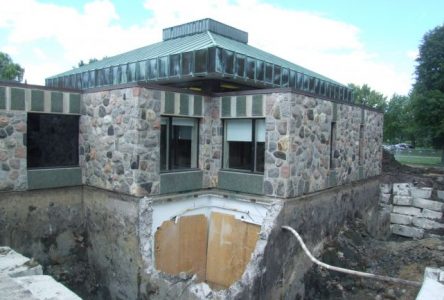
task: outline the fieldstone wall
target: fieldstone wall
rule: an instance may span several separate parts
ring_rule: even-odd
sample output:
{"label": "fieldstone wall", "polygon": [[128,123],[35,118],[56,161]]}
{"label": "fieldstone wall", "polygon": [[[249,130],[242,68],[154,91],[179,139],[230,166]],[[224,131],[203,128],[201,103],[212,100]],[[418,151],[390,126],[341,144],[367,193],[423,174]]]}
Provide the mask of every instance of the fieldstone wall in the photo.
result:
{"label": "fieldstone wall", "polygon": [[300,95],[294,95],[295,101],[292,108],[292,126],[295,132],[291,137],[291,141],[292,148],[291,155],[292,161],[291,184],[290,196],[292,197],[306,193],[320,190],[327,187],[327,179],[329,175],[330,165],[330,157],[329,153],[330,145],[330,131],[333,115],[331,102],[317,99]]}
{"label": "fieldstone wall", "polygon": [[381,113],[369,110],[365,110],[364,133],[364,142],[363,146],[364,152],[363,164],[364,168],[364,177],[367,178],[381,174],[382,166],[382,150],[383,128],[383,114]]}
{"label": "fieldstone wall", "polygon": [[[266,95],[266,145],[264,183],[264,191],[265,195],[288,198],[325,189],[332,186],[345,184],[357,180],[379,175],[381,171],[381,164],[382,122],[383,114],[375,111],[364,110],[360,107],[343,104],[339,104],[324,100],[292,93],[277,93]],[[333,143],[331,143],[332,129],[332,122],[336,123],[336,131]],[[360,138],[361,124],[364,124],[362,138]],[[332,152],[332,164],[330,164],[330,156]]]}
{"label": "fieldstone wall", "polygon": [[10,112],[0,111],[0,191],[22,191],[27,189],[27,160],[26,162],[27,152],[25,142],[26,142],[27,120],[26,112]]}
{"label": "fieldstone wall", "polygon": [[220,103],[219,98],[204,97],[204,115],[199,124],[199,166],[203,171],[203,188],[213,188],[218,186],[218,172],[222,166],[222,147],[223,133],[222,122],[220,118]]}
{"label": "fieldstone wall", "polygon": [[334,169],[336,173],[336,181],[338,185],[344,184],[359,179],[359,146],[360,142],[359,135],[360,126],[362,122],[361,120],[362,108],[343,104],[337,104],[336,133],[336,146],[333,153]]}
{"label": "fieldstone wall", "polygon": [[90,93],[83,95],[82,110],[83,115],[80,120],[80,163],[83,169],[83,182],[88,185],[133,195],[139,196],[159,193],[160,175],[160,155],[159,151],[160,129],[160,92],[136,87],[130,88]]}

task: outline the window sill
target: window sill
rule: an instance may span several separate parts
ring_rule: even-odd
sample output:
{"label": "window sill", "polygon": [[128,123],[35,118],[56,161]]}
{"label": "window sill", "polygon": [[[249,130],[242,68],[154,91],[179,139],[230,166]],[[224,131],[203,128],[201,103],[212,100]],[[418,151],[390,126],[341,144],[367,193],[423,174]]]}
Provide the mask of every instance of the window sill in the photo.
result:
{"label": "window sill", "polygon": [[27,170],[28,183],[28,187],[30,190],[37,189],[53,188],[73,186],[77,186],[82,185],[82,171],[80,167],[60,167],[58,168],[37,168]]}
{"label": "window sill", "polygon": [[224,169],[220,169],[220,171],[227,172],[239,173],[248,174],[260,175],[264,175],[264,172],[254,172],[247,170],[238,169],[222,168]]}
{"label": "window sill", "polygon": [[163,174],[180,173],[187,172],[202,171],[201,169],[197,168],[192,168],[188,169],[178,169],[168,170],[160,171],[161,176]]}

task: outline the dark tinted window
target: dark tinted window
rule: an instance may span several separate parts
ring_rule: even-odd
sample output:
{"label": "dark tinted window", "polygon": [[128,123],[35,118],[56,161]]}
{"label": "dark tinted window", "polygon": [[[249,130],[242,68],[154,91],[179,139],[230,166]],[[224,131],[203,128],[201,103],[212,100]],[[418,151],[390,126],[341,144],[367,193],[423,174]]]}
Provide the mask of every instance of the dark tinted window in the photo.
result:
{"label": "dark tinted window", "polygon": [[27,142],[27,162],[28,168],[42,168],[55,167],[78,166],[78,158],[79,120],[79,116],[70,115],[42,114],[29,113],[27,127],[28,127]]}

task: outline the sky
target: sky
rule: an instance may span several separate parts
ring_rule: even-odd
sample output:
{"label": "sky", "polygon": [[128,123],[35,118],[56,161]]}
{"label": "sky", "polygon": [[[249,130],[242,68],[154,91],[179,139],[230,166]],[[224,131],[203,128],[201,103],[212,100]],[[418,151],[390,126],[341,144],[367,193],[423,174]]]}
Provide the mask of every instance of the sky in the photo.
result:
{"label": "sky", "polygon": [[44,84],[44,78],[72,69],[81,60],[87,61],[91,58],[101,58],[118,54],[161,41],[163,28],[169,27],[208,17],[248,32],[250,45],[257,47],[345,84],[352,83],[360,85],[367,84],[373,89],[389,97],[396,93],[402,95],[408,94],[414,81],[415,60],[422,37],[427,31],[444,24],[444,0],[284,0],[280,1],[262,0],[209,0],[205,1],[185,0],[0,0],[0,51],[7,53],[26,70],[24,77],[29,84]]}

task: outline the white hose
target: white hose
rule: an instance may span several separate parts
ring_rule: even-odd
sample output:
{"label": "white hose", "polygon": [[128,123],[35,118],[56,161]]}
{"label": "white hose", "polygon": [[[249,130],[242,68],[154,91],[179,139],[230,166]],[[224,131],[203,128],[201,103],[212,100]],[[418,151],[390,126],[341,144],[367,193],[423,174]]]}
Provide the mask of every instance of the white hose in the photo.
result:
{"label": "white hose", "polygon": [[420,282],[401,279],[387,276],[377,275],[369,273],[342,268],[329,265],[320,261],[313,256],[307,248],[300,235],[292,228],[288,226],[282,226],[281,228],[289,231],[296,237],[300,244],[302,248],[312,262],[326,269],[339,272],[353,275],[362,277],[391,282],[403,284],[417,287],[422,285]]}

